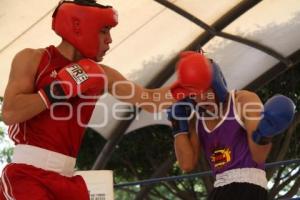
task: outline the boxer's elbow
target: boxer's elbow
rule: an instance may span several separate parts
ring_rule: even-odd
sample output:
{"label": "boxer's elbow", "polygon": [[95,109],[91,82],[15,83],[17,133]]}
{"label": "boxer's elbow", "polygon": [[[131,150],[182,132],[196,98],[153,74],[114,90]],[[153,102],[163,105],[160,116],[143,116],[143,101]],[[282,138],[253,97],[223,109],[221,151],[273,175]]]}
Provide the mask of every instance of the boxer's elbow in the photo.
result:
{"label": "boxer's elbow", "polygon": [[[253,161],[260,165],[265,163],[268,154],[264,152],[256,152],[256,154],[252,153],[252,157]],[[259,154],[261,155],[258,155]]]}
{"label": "boxer's elbow", "polygon": [[191,164],[183,163],[185,164],[181,164],[180,167],[182,171],[186,172],[190,172],[194,170],[195,168],[195,166]]}
{"label": "boxer's elbow", "polygon": [[184,165],[180,167],[182,171],[186,173],[189,172],[193,171],[195,169],[194,166],[188,165]]}
{"label": "boxer's elbow", "polygon": [[253,158],[253,159],[256,163],[260,165],[265,164],[265,162],[266,158]]}
{"label": "boxer's elbow", "polygon": [[175,99],[171,98],[169,92],[169,88],[167,87],[163,87],[165,88],[152,89],[148,89],[144,88],[140,89],[139,95],[140,93],[139,105],[141,105],[142,109],[143,109],[148,112],[153,113],[158,113],[163,111],[168,108],[174,103],[175,103]]}
{"label": "boxer's elbow", "polygon": [[11,125],[16,123],[16,113],[13,112],[13,111],[3,108],[2,111],[1,116],[2,114],[1,118],[2,116],[2,121],[7,125]]}
{"label": "boxer's elbow", "polygon": [[252,145],[250,145],[250,149],[253,161],[254,161],[258,164],[264,164],[270,152],[272,146],[271,142],[270,144],[263,145],[259,145],[252,143]]}
{"label": "boxer's elbow", "polygon": [[2,107],[2,112],[1,114],[2,120],[6,125],[10,125],[15,124],[20,122],[20,119],[22,116],[21,112],[12,106],[4,103]]}
{"label": "boxer's elbow", "polygon": [[188,159],[190,160],[182,160],[178,162],[180,169],[185,172],[190,172],[194,170],[195,169],[195,165],[193,161],[191,160],[193,159]]}
{"label": "boxer's elbow", "polygon": [[145,102],[138,103],[137,106],[147,112],[152,113],[158,113],[163,111],[163,109],[160,105],[159,102],[151,101],[143,101]]}
{"label": "boxer's elbow", "polygon": [[158,111],[154,105],[150,103],[143,103],[138,106],[140,107],[144,110],[150,113],[157,113]]}

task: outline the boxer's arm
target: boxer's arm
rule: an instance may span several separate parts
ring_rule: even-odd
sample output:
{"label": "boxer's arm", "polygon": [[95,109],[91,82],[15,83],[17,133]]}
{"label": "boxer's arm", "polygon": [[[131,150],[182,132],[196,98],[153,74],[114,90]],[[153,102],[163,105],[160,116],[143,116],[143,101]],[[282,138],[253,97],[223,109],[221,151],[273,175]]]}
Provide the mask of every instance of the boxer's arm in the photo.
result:
{"label": "boxer's arm", "polygon": [[260,99],[255,93],[247,91],[239,91],[236,96],[238,104],[236,105],[239,106],[240,104],[241,111],[240,116],[245,126],[248,136],[247,134],[249,148],[252,155],[253,160],[258,163],[264,163],[271,149],[271,143],[266,145],[259,145],[257,144],[253,141],[252,136],[254,132],[257,128],[261,119],[261,113],[263,109],[263,105]]}
{"label": "boxer's arm", "polygon": [[174,138],[174,147],[176,155],[177,160],[181,169],[186,172],[193,171],[191,170],[195,169],[198,163],[200,147],[200,144],[196,133],[195,126],[195,117],[194,117],[190,120],[189,125],[189,134],[180,134]]}
{"label": "boxer's arm", "polygon": [[118,99],[124,102],[130,103],[142,108],[149,112],[158,112],[170,106],[175,100],[172,96],[170,92],[170,87],[164,87],[156,89],[147,89],[139,85],[128,80],[121,74],[116,70],[110,67],[101,64],[107,76],[108,82],[108,92]]}
{"label": "boxer's arm", "polygon": [[42,50],[24,49],[16,55],[12,62],[12,64],[8,82],[5,92],[4,96],[4,100],[2,110],[2,117],[4,122],[8,125],[21,122],[29,119],[46,109],[46,107],[38,94],[34,94],[34,83],[38,65],[40,61],[42,53]]}

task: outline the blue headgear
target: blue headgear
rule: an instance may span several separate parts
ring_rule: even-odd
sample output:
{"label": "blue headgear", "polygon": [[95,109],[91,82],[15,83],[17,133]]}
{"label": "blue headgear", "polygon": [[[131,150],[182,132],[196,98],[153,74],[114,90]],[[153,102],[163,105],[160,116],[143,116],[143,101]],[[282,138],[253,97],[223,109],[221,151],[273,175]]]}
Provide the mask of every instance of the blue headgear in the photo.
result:
{"label": "blue headgear", "polygon": [[211,60],[212,65],[213,69],[213,76],[212,87],[214,90],[220,102],[225,102],[228,92],[227,84],[223,74],[218,64]]}

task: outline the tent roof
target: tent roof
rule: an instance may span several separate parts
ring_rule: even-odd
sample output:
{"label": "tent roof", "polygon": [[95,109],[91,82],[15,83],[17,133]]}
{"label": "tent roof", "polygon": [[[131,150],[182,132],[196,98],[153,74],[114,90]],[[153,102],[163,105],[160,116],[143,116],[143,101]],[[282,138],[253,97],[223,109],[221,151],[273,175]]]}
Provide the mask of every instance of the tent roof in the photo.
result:
{"label": "tent roof", "polygon": [[[230,88],[240,89],[252,84],[253,89],[259,85],[254,84],[258,77],[263,76],[280,63],[283,67],[276,71],[275,75],[290,66],[292,62],[288,63],[290,56],[299,50],[300,44],[299,32],[300,28],[300,0],[277,0],[253,1],[252,5],[239,10],[241,15],[236,15],[231,21],[225,17],[233,13],[240,4],[246,4],[245,1],[233,0],[172,0],[164,2],[172,3],[206,24],[212,26],[221,21],[225,28],[213,27],[217,34],[208,31],[200,27],[195,23],[159,3],[151,0],[102,0],[101,3],[111,5],[119,12],[119,25],[112,30],[113,43],[103,62],[108,65],[120,71],[124,76],[145,86],[151,85],[155,79],[161,77],[164,81],[155,85],[168,84],[175,78],[165,72],[170,68],[174,71],[174,59],[180,51],[193,47],[198,44],[202,46],[209,56],[219,63],[224,73]],[[3,96],[5,87],[8,79],[11,61],[16,53],[25,47],[42,48],[51,44],[57,45],[61,40],[51,29],[51,14],[58,2],[57,0],[43,0],[43,4],[37,0],[16,1],[3,0],[0,10],[0,48],[1,74],[0,96]],[[124,105],[109,95],[107,95],[100,100],[89,125],[107,138],[120,126],[121,121],[111,111],[118,106],[128,109],[128,106]],[[139,119],[133,121],[126,131],[128,132],[152,124],[168,124],[163,120],[156,120],[153,116],[142,111],[139,115]],[[226,38],[226,34],[243,38],[257,45],[256,47],[266,47],[267,51],[238,41]],[[286,59],[287,63],[280,62],[279,58]],[[220,30],[225,34],[218,34]]]}

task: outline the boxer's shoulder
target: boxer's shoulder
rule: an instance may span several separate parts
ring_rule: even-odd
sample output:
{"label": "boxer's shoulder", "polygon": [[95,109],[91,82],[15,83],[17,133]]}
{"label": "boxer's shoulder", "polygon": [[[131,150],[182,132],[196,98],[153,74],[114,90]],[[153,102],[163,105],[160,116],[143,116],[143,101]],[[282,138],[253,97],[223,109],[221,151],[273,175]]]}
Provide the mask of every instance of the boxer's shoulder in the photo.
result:
{"label": "boxer's shoulder", "polygon": [[45,50],[43,49],[39,49],[25,48],[17,53],[14,58],[12,63],[12,67],[20,68],[24,68],[29,69],[27,68],[35,69],[37,68],[39,64],[43,54]]}
{"label": "boxer's shoulder", "polygon": [[239,90],[235,92],[235,98],[236,102],[241,103],[247,103],[256,102],[260,102],[260,99],[258,95],[254,92],[246,90]]}
{"label": "boxer's shoulder", "polygon": [[39,60],[43,54],[45,50],[43,49],[38,49],[26,48],[22,50],[17,53],[14,59],[15,60],[29,61],[33,62],[35,60]]}

